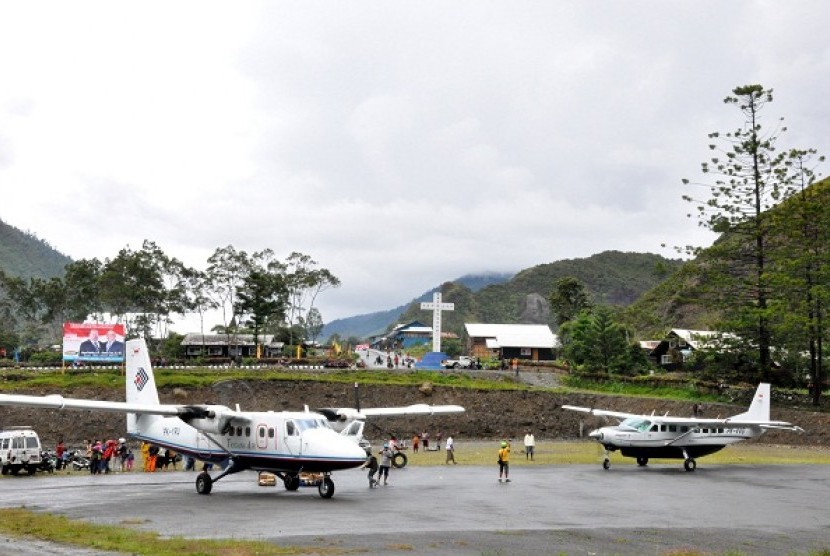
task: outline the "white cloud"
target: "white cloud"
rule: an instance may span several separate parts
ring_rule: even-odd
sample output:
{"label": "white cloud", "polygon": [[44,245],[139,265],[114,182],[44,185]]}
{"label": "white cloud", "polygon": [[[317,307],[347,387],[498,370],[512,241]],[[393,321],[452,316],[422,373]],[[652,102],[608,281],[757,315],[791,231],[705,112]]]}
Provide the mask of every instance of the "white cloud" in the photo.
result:
{"label": "white cloud", "polygon": [[442,282],[473,271],[511,270],[611,249],[675,254],[668,246],[705,243],[712,239],[687,218],[680,178],[700,178],[699,163],[707,158],[707,133],[739,126],[740,114],[720,101],[737,85],[758,82],[775,89],[777,100],[766,109],[769,121],[784,115],[790,130],[781,142],[828,152],[830,52],[822,33],[830,8],[817,0],[794,3],[739,1],[733,2],[637,3],[529,2],[519,6],[486,2],[391,4],[375,2],[256,2],[239,5],[211,2],[144,3],[134,7],[102,2],[5,3],[0,10],[0,180],[3,190],[0,219],[37,235],[74,258],[109,257],[148,238],[188,264],[201,267],[215,248],[230,244],[251,252],[269,247],[282,257],[295,250],[308,254],[341,279],[344,285],[318,299],[325,320],[393,307]]}

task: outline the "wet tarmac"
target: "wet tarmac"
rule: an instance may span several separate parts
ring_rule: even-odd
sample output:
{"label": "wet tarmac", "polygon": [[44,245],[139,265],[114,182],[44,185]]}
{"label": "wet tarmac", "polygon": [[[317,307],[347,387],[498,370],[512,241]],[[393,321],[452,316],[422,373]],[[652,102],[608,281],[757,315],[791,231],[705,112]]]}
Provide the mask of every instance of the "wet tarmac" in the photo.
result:
{"label": "wet tarmac", "polygon": [[292,493],[281,487],[258,487],[255,472],[245,472],[221,479],[208,497],[195,493],[195,473],[175,472],[28,477],[6,477],[0,480],[0,507],[23,506],[73,518],[155,531],[166,536],[265,540],[286,546],[316,547],[373,554],[662,554],[691,548],[712,553],[767,554],[804,554],[830,549],[830,513],[826,509],[830,494],[828,466],[770,466],[706,465],[704,459],[694,473],[683,472],[681,463],[645,467],[622,463],[605,472],[598,465],[522,466],[514,469],[510,484],[497,482],[497,466],[439,466],[392,469],[388,486],[369,489],[364,470],[351,470],[334,474],[336,489],[333,499],[320,499],[316,488],[306,487]]}

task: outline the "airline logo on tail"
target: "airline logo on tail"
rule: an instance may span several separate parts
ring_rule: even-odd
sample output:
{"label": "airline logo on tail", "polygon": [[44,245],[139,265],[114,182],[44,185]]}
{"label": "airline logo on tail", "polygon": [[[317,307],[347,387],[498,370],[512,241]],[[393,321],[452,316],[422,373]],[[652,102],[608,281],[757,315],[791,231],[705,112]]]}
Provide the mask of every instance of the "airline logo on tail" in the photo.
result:
{"label": "airline logo on tail", "polygon": [[149,381],[149,377],[144,368],[140,367],[137,372],[135,378],[134,383],[139,391],[142,391],[144,387],[147,383]]}

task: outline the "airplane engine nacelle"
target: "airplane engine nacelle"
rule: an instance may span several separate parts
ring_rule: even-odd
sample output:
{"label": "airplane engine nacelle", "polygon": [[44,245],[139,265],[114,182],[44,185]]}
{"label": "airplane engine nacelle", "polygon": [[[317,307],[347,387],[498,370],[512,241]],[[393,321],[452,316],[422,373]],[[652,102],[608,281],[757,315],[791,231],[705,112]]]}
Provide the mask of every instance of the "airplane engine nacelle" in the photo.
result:
{"label": "airplane engine nacelle", "polygon": [[226,432],[234,416],[234,412],[225,406],[192,406],[187,408],[184,414],[179,417],[193,427],[200,431],[208,433],[222,434]]}
{"label": "airplane engine nacelle", "polygon": [[365,417],[360,412],[355,409],[351,408],[340,408],[337,412],[337,417],[339,421],[365,420]]}

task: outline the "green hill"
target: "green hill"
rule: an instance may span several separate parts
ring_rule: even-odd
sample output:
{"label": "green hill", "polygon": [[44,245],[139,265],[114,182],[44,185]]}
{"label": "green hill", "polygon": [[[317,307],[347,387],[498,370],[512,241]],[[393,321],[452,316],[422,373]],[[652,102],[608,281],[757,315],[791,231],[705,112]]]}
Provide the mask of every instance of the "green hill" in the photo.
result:
{"label": "green hill", "polygon": [[[623,311],[622,320],[641,338],[650,338],[657,337],[672,328],[707,330],[717,329],[720,315],[702,305],[699,286],[702,282],[701,269],[711,264],[714,248],[710,247],[701,251],[697,258],[684,264],[680,269],[654,288],[646,292]],[[810,186],[811,200],[819,208],[830,206],[830,177]],[[768,257],[772,259],[786,260],[794,254],[788,252],[793,243],[782,236],[770,242]],[[771,209],[774,216],[778,221],[795,220],[793,199],[789,199]],[[813,222],[818,225],[817,233],[824,237],[830,237],[830,230],[827,219],[819,219]],[[718,238],[715,245],[740,239],[727,233]],[[785,320],[793,315],[779,314],[780,318]]]}
{"label": "green hill", "polygon": [[0,220],[0,268],[5,274],[26,279],[33,277],[50,278],[63,275],[65,266],[71,262],[70,258],[58,252],[47,243],[32,234],[22,231]]}
{"label": "green hill", "polygon": [[[596,302],[620,306],[629,306],[646,292],[656,287],[682,266],[682,261],[668,259],[654,254],[607,251],[587,258],[566,260],[543,264],[521,271],[508,282],[486,286],[476,293],[460,283],[448,282],[441,286],[443,301],[455,304],[455,310],[442,314],[443,330],[461,335],[465,322],[555,324],[547,300],[557,281],[566,277],[574,277],[585,285],[588,292]],[[420,304],[411,303],[396,322],[422,321],[426,323],[431,322],[431,313],[420,309]]]}

